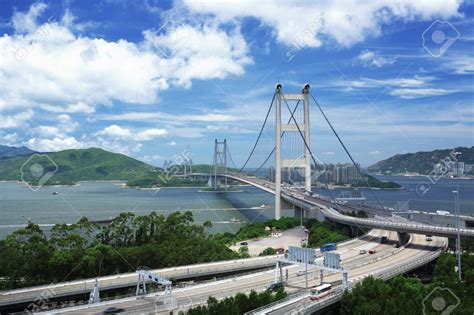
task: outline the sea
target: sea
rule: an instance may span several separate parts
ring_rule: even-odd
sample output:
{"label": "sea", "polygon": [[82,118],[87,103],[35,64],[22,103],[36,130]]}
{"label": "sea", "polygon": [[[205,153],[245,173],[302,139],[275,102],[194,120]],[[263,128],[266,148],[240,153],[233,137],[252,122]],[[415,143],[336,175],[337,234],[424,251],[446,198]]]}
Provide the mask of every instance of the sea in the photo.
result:
{"label": "sea", "polygon": [[[214,192],[204,191],[200,188],[163,188],[155,190],[124,188],[120,182],[82,182],[77,186],[49,187],[45,186],[36,190],[18,182],[0,182],[0,239],[31,222],[38,224],[47,232],[55,223],[75,223],[84,215],[92,221],[110,220],[122,212],[132,212],[139,216],[153,212],[166,215],[176,211],[191,211],[196,224],[211,221],[213,225],[211,232],[229,232],[234,233],[242,226],[250,222],[262,222],[274,216],[274,196],[251,186],[240,186],[231,192]],[[379,179],[394,181],[402,185],[403,189],[395,190],[359,189],[368,202],[375,204],[377,198],[384,206],[400,210],[413,209],[433,212],[437,210],[454,212],[454,201],[453,190],[460,190],[460,213],[474,216],[474,179],[430,179],[420,176],[407,177],[403,176],[378,177]],[[315,192],[336,197],[348,189],[340,188],[331,190],[315,188]],[[293,216],[292,209],[283,209],[283,215]]]}

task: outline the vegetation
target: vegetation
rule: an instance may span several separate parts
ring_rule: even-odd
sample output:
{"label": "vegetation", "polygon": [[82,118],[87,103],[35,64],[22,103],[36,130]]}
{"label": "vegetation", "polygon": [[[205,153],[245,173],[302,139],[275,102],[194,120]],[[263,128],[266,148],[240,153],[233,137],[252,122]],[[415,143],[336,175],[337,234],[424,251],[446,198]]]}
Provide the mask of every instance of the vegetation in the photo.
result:
{"label": "vegetation", "polygon": [[403,154],[398,154],[394,156],[376,163],[367,169],[372,172],[395,173],[403,173],[410,172],[422,174],[430,174],[433,170],[436,164],[442,163],[447,158],[452,161],[455,160],[449,155],[454,151],[461,152],[462,154],[458,156],[460,162],[464,162],[467,164],[474,164],[474,147],[469,148],[465,147],[459,147],[454,149],[436,150],[428,152],[422,152]]}
{"label": "vegetation", "polygon": [[134,179],[127,182],[128,187],[144,188],[167,187],[196,187],[205,186],[208,182],[204,180],[196,180],[188,178],[182,178],[165,174],[167,173],[161,173],[157,176]]}
{"label": "vegetation", "polygon": [[268,247],[262,251],[259,255],[259,256],[263,256],[276,255],[277,253],[275,249],[271,247]]}
{"label": "vegetation", "polygon": [[270,232],[265,229],[266,227],[273,228],[280,230],[286,230],[294,227],[300,225],[300,220],[290,217],[284,217],[279,220],[272,219],[265,222],[256,223],[250,224],[239,229],[239,230],[235,235],[230,233],[217,234],[216,236],[222,243],[229,244],[234,244],[239,241],[257,238],[269,236]]}
{"label": "vegetation", "polygon": [[347,229],[345,232],[341,229],[335,229],[327,222],[319,222],[315,219],[311,219],[307,221],[306,226],[309,231],[309,238],[308,247],[318,247],[326,243],[335,243],[343,241],[349,238],[350,233]]}
{"label": "vegetation", "polygon": [[[341,314],[357,314],[361,315],[378,314],[421,314],[425,303],[425,314],[441,314],[433,309],[432,301],[440,296],[445,302],[447,306],[457,304],[456,296],[461,301],[452,314],[473,314],[474,310],[474,270],[474,256],[466,252],[462,257],[464,273],[462,282],[459,281],[454,271],[455,259],[452,254],[442,254],[438,259],[434,271],[434,282],[425,285],[415,278],[408,278],[404,276],[398,276],[386,283],[381,280],[370,277],[366,278],[349,292],[343,294],[341,305]],[[453,296],[443,288],[448,288],[456,295]]]}
{"label": "vegetation", "polygon": [[[26,156],[19,156],[2,159],[0,165],[0,180],[24,180],[33,185],[39,184],[46,174],[50,174],[49,179],[42,185],[72,184],[77,181],[84,180],[126,180],[149,176],[158,176],[161,171],[157,168],[121,154],[113,153],[97,148],[91,148],[89,149],[81,149],[67,150],[38,155]],[[34,169],[40,165],[40,169]]]}
{"label": "vegetation", "polygon": [[351,184],[352,187],[370,187],[374,188],[391,189],[397,189],[403,187],[397,183],[390,181],[382,181],[370,175],[364,175],[365,179],[357,181]]}
{"label": "vegetation", "polygon": [[0,145],[0,158],[4,158],[18,156],[30,155],[34,153],[36,152],[34,151],[33,151],[24,146],[20,147],[14,147],[10,146]]}
{"label": "vegetation", "polygon": [[243,293],[239,293],[233,297],[229,297],[219,301],[213,297],[209,297],[206,306],[199,306],[188,310],[187,315],[220,315],[224,314],[233,315],[238,315],[243,314],[257,308],[285,298],[287,294],[281,286],[275,294],[265,291],[257,294],[253,289],[248,296]]}
{"label": "vegetation", "polygon": [[132,213],[122,213],[108,225],[96,225],[83,218],[75,225],[58,224],[53,227],[48,238],[38,226],[30,223],[26,228],[15,231],[0,242],[0,276],[3,280],[0,284],[0,289],[6,289],[93,277],[100,275],[115,274],[134,271],[137,266],[145,266],[157,268],[239,258],[239,255],[207,233],[205,229],[213,226],[208,222],[202,226],[194,225],[192,212],[175,212],[166,217],[153,212],[149,215],[137,216]]}

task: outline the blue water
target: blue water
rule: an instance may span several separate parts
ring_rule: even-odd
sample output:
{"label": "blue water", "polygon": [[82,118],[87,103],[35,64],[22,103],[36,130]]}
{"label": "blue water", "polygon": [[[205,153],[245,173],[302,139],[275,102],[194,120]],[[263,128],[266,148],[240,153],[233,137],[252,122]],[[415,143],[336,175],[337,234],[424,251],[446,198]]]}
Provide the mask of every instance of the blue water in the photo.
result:
{"label": "blue water", "polygon": [[[213,225],[213,232],[235,232],[245,223],[230,223],[230,219],[235,218],[245,222],[260,222],[274,216],[274,197],[256,188],[248,186],[241,187],[242,192],[217,193],[213,192],[202,192],[197,188],[165,188],[158,192],[144,190],[126,189],[115,183],[82,183],[76,187],[43,187],[37,191],[32,191],[26,186],[12,182],[0,182],[0,238],[25,225],[28,219],[46,228],[55,223],[73,223],[78,221],[81,216],[86,216],[91,220],[103,220],[110,219],[125,211],[129,211],[139,214],[149,214],[152,210],[165,215],[175,211],[192,211],[196,222],[212,221]],[[403,190],[375,190],[374,192],[383,205],[397,209],[409,208],[415,210],[432,211],[441,210],[454,211],[454,198],[452,192],[459,184],[461,213],[474,216],[474,180],[441,179],[431,184],[424,195],[419,195],[417,187],[422,182],[426,182],[426,177],[382,177],[378,178],[397,182],[403,186]],[[361,189],[368,203],[375,203],[375,199],[368,189]],[[283,210],[283,215],[292,215],[291,209]],[[337,196],[343,189],[337,189],[330,191]],[[262,204],[271,205],[267,208],[260,208]],[[56,190],[59,195],[52,195]],[[329,193],[323,189],[321,193]]]}
{"label": "blue water", "polygon": [[[419,210],[433,212],[437,210],[449,211],[454,214],[454,196],[452,191],[459,188],[460,196],[460,213],[467,215],[474,215],[474,180],[470,179],[448,179],[444,178],[437,180],[430,180],[423,176],[414,176],[410,177],[400,176],[375,176],[379,179],[393,181],[398,183],[404,187],[400,190],[381,190],[373,189],[375,195],[384,206],[396,209],[403,209],[407,207],[412,210]],[[360,189],[369,204],[377,204],[375,197],[369,189]],[[348,189],[337,189],[332,191],[333,195],[339,195],[340,192]],[[322,194],[329,194],[323,188]],[[423,190],[423,187],[428,188]]]}

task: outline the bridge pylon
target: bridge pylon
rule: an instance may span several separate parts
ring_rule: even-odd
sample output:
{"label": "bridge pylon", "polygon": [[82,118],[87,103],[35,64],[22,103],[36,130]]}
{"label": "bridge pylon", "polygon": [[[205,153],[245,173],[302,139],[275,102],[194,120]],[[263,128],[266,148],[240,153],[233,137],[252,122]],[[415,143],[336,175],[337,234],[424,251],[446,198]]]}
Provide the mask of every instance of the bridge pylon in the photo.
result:
{"label": "bridge pylon", "polygon": [[[282,90],[282,85],[278,83],[275,90],[276,98],[276,112],[275,153],[275,219],[281,219],[281,193],[282,175],[281,171],[282,167],[288,168],[295,167],[299,167],[304,168],[305,178],[305,191],[311,191],[312,180],[311,167],[310,136],[309,92],[310,88],[309,84],[304,85],[301,93],[288,93],[284,94]],[[301,134],[305,143],[303,156],[295,159],[282,159],[282,149],[281,145],[282,133],[297,132]],[[282,124],[281,116],[281,110],[282,100],[286,103],[288,100],[293,101],[295,100],[303,102],[303,124],[298,124],[294,123]]]}
{"label": "bridge pylon", "polygon": [[[219,141],[215,138],[214,155],[213,163],[214,169],[214,179],[213,186],[214,184],[214,189],[217,190],[218,186],[218,182],[217,178],[218,168],[221,167],[224,169],[224,174],[227,174],[227,143],[225,138],[224,141]],[[227,176],[224,176],[224,182],[225,190],[227,190]]]}

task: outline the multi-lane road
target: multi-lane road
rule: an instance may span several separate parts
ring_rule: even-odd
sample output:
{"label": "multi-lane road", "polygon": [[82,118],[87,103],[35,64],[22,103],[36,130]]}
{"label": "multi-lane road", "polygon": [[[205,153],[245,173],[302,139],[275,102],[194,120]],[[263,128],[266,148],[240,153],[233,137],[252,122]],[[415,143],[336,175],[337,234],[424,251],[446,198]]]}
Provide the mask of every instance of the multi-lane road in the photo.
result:
{"label": "multi-lane road", "polygon": [[[163,305],[165,299],[162,292],[147,295],[143,297],[135,297],[89,305],[59,310],[55,313],[85,314],[99,314],[110,307],[121,308],[130,313],[143,312],[169,313],[170,308],[184,310],[192,306],[206,303],[209,296],[213,296],[219,299],[234,295],[239,292],[247,293],[252,290],[261,291],[265,290],[267,286],[275,280],[275,270],[270,270],[242,276],[238,276],[228,279],[193,285],[183,288],[173,290],[174,303]],[[434,237],[432,242],[427,242],[424,235],[412,235],[407,247],[396,248],[397,236],[396,232],[375,230],[369,234],[340,244],[337,251],[341,254],[343,266],[349,269],[349,282],[355,282],[370,274],[374,274],[391,269],[400,264],[405,264],[418,258],[431,253],[435,250],[445,246],[447,239]],[[288,270],[287,291],[292,292],[303,289],[305,285],[305,276],[298,275],[298,271],[304,270],[302,266],[296,265],[283,267]],[[309,302],[309,298],[304,298],[296,303],[285,308],[276,310],[280,314],[284,314],[287,310],[303,307]],[[309,272],[309,285],[313,286],[320,282],[318,269],[311,268]],[[338,274],[326,274],[323,281],[340,281],[342,277]],[[360,254],[360,249],[376,249],[376,254]],[[387,236],[390,241],[386,244],[380,244],[380,236]]]}

